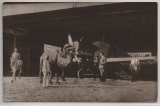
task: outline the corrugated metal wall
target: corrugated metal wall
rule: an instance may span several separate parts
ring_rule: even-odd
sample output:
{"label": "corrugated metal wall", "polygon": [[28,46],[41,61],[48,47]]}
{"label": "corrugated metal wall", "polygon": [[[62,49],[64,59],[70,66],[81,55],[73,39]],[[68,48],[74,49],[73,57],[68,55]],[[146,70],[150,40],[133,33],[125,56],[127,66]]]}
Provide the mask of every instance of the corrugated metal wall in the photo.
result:
{"label": "corrugated metal wall", "polygon": [[[3,16],[15,15],[20,14],[34,13],[39,12],[50,11],[55,10],[66,9],[71,8],[82,7],[91,6],[98,5],[111,4],[111,2],[88,2],[90,3],[84,2],[83,3],[81,2],[79,3],[25,3],[25,4],[23,3],[19,4],[21,3],[15,4],[16,3],[12,4],[7,4],[7,3],[5,4],[4,2],[3,7]],[[113,3],[115,3],[114,1]]]}

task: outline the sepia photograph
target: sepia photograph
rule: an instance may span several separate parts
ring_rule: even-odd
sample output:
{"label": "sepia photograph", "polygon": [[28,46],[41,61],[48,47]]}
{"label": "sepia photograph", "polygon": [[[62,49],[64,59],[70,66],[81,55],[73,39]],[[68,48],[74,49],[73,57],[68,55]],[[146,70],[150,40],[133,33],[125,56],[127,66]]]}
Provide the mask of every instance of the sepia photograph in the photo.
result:
{"label": "sepia photograph", "polygon": [[113,102],[128,103],[132,102],[137,103],[156,103],[158,98],[158,57],[157,59],[158,51],[158,2],[4,2],[2,5],[2,19],[3,56],[2,101],[7,103],[12,102],[92,102]]}

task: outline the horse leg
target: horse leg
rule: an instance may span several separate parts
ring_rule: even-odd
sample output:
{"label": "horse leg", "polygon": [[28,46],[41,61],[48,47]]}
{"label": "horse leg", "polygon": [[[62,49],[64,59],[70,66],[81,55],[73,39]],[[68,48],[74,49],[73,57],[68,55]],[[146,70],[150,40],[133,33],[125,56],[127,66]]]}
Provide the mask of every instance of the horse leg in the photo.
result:
{"label": "horse leg", "polygon": [[61,68],[62,73],[61,76],[62,81],[63,79],[63,68]]}
{"label": "horse leg", "polygon": [[65,68],[61,68],[62,72],[62,77],[61,75],[62,81],[66,81],[64,75]]}
{"label": "horse leg", "polygon": [[19,74],[19,78],[20,80],[20,76],[22,72],[22,69],[20,68]]}
{"label": "horse leg", "polygon": [[14,71],[12,69],[13,74],[12,72],[12,78],[11,83],[13,83],[14,77]]}
{"label": "horse leg", "polygon": [[97,70],[93,69],[94,73],[94,82],[96,79],[96,71]]}
{"label": "horse leg", "polygon": [[11,83],[15,82],[13,81],[16,80],[15,73],[16,75],[16,70],[13,70],[13,76],[12,74],[13,80],[12,78]]}
{"label": "horse leg", "polygon": [[56,80],[56,84],[60,84],[60,82],[58,80],[58,73],[55,73]]}
{"label": "horse leg", "polygon": [[52,81],[52,73],[50,73],[49,76],[49,83],[52,84],[53,84]]}
{"label": "horse leg", "polygon": [[63,69],[62,76],[62,81],[66,81],[65,77],[64,76],[64,71]]}
{"label": "horse leg", "polygon": [[63,81],[63,70],[64,70],[61,66],[60,68],[62,72],[61,78]]}

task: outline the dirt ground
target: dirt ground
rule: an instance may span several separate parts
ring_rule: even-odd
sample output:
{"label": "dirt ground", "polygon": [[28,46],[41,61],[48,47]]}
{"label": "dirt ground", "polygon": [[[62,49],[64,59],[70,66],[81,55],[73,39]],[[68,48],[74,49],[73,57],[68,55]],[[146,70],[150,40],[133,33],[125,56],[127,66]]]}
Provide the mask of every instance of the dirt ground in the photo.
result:
{"label": "dirt ground", "polygon": [[42,86],[39,82],[39,78],[37,77],[21,77],[21,79],[17,78],[16,82],[12,83],[11,82],[12,77],[3,77],[3,101],[6,102],[36,102],[156,102],[157,100],[157,82],[155,81],[142,81],[134,82],[123,80],[117,80],[107,79],[106,82],[99,82],[99,78],[94,81],[93,78],[75,79],[77,78],[66,78],[67,81],[62,82],[60,79],[60,85],[56,85],[54,77],[52,80],[54,83],[47,88],[42,90]]}

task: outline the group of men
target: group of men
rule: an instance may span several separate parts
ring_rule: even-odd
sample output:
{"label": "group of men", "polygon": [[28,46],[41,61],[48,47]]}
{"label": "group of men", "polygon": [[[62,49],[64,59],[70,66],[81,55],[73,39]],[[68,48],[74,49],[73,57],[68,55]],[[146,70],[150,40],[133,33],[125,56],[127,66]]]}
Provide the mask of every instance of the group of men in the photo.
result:
{"label": "group of men", "polygon": [[[49,56],[47,54],[45,57],[45,61],[43,62],[43,66],[42,70],[44,78],[43,76],[43,88],[44,88],[49,85],[49,82],[51,78],[51,74],[49,73],[51,73],[50,66],[48,60],[49,60]],[[107,61],[103,53],[104,52],[100,52],[100,59],[97,58],[99,57],[95,57],[94,64],[94,66],[95,64],[97,68],[98,67],[100,72],[100,76],[102,76],[102,75],[105,71],[105,65]],[[134,70],[138,70],[140,69],[139,64],[140,64],[138,59],[137,59],[135,54],[133,59],[132,59],[129,67],[131,71],[132,75],[132,81],[134,80],[133,77],[133,76],[137,74],[137,71]],[[13,60],[18,61],[20,59],[20,55],[17,51],[17,49],[15,49],[13,54],[12,55],[12,59],[15,59]],[[135,80],[137,80],[136,77]]]}
{"label": "group of men", "polygon": [[[138,72],[140,69],[140,63],[138,59],[135,57],[137,57],[136,53],[134,56],[133,54],[133,57],[129,66],[129,70],[131,70],[132,80],[132,82],[137,81],[137,78]],[[100,79],[105,71],[105,65],[107,62],[107,61],[103,53],[104,52],[100,52],[100,59],[98,59],[98,56],[95,57],[94,64],[96,67],[99,67],[100,75]]]}

